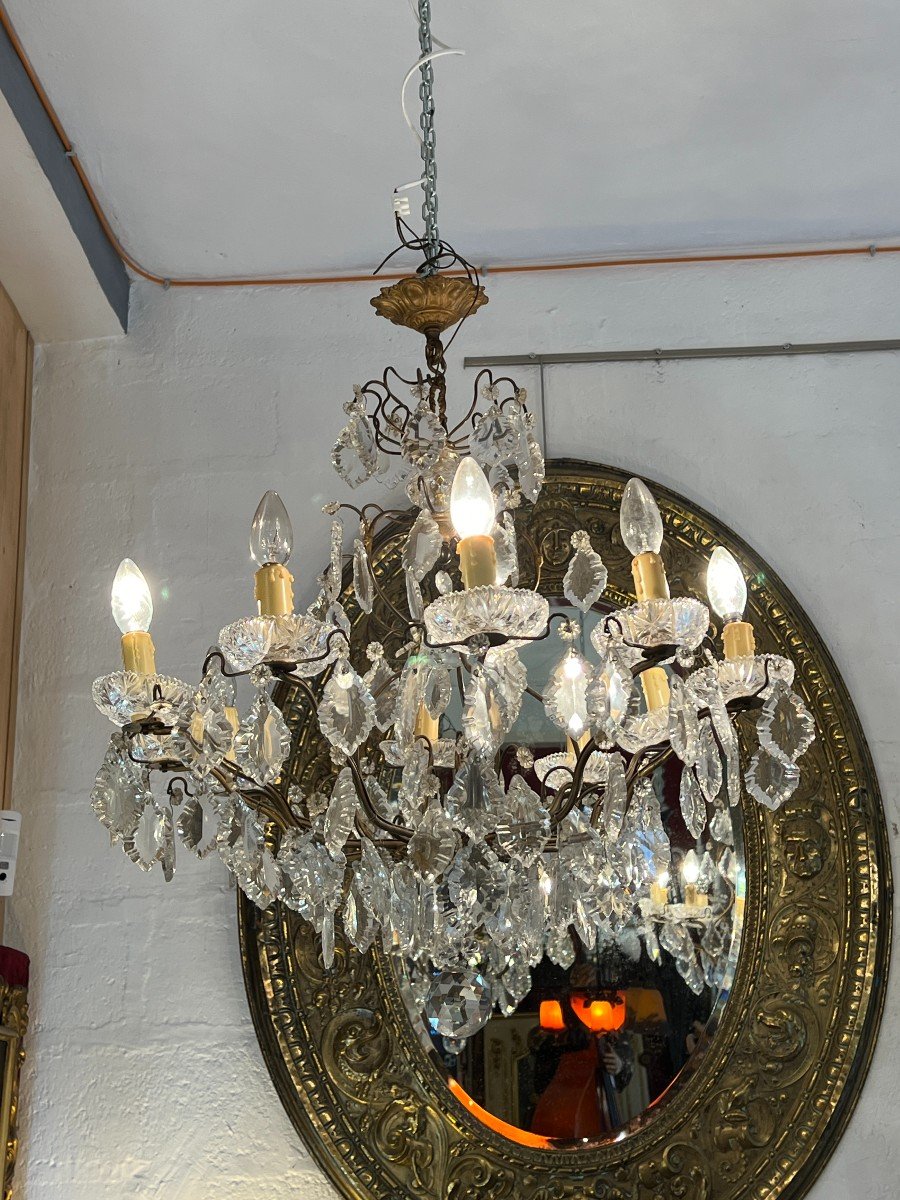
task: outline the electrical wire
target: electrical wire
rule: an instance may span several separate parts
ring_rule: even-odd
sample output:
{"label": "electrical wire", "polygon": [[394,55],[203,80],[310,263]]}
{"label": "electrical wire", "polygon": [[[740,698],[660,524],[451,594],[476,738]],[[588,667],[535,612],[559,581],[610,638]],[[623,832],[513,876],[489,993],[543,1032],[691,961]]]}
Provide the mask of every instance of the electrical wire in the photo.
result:
{"label": "electrical wire", "polygon": [[[49,98],[4,7],[0,2],[0,24],[20,62],[77,175],[105,236],[126,267],[137,276],[165,288],[201,289],[331,285],[372,282],[372,273],[337,273],[293,274],[277,276],[231,276],[227,277],[167,276],[143,266],[122,244],[99,201],[90,179]],[[850,256],[857,257],[900,253],[900,243],[879,244],[870,239],[865,243],[850,245],[712,252],[699,250],[677,254],[597,258],[584,260],[481,264],[481,275],[520,274],[660,266],[684,266],[725,263],[795,260]],[[400,280],[409,272],[391,272],[380,275],[382,280]],[[448,273],[465,275],[463,270]]]}

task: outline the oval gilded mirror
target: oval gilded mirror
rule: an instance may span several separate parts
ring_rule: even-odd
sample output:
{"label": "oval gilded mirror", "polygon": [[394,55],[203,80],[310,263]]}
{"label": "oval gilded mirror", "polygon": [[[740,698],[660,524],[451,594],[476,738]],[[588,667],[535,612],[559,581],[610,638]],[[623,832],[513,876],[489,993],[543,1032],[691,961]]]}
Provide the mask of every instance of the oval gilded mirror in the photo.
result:
{"label": "oval gilded mirror", "polygon": [[[510,962],[498,1012],[477,972],[420,979],[401,945],[359,953],[338,931],[333,966],[324,968],[320,939],[298,915],[275,904],[263,912],[241,899],[240,928],[247,990],[259,1040],[279,1096],[317,1161],[346,1196],[549,1200],[571,1197],[635,1200],[679,1196],[712,1200],[801,1195],[818,1173],[846,1122],[875,1042],[890,944],[890,875],[882,808],[867,748],[843,683],[808,619],[772,571],[726,528],[663,488],[654,487],[665,525],[664,559],[674,591],[702,598],[710,549],[718,543],[732,550],[750,582],[748,611],[762,652],[793,659],[795,685],[812,715],[818,737],[804,757],[801,785],[778,812],[744,801],[700,827],[683,801],[679,761],[673,755],[647,765],[645,773],[670,855],[662,861],[650,835],[636,848],[653,880],[647,923],[657,936],[639,937],[625,925],[608,938],[589,937],[573,923],[527,972],[527,921],[516,913],[523,937],[522,963]],[[625,477],[614,469],[557,461],[525,526],[516,524],[524,562],[576,651],[605,614],[632,601],[631,556],[622,544],[617,523]],[[529,696],[498,755],[503,775],[519,774],[536,787],[566,753],[537,696]],[[289,780],[309,793],[329,772],[329,760],[307,695],[284,688],[278,697],[293,733]],[[575,623],[563,595],[570,534],[585,529],[610,569],[604,605]],[[402,592],[402,528],[378,545],[372,564],[385,595]],[[560,645],[548,639],[521,650],[530,677],[541,687],[559,660]],[[568,860],[572,878],[540,880],[552,905],[554,887],[581,887],[585,877],[576,845]],[[348,600],[358,639],[380,636],[379,600],[367,616]]]}

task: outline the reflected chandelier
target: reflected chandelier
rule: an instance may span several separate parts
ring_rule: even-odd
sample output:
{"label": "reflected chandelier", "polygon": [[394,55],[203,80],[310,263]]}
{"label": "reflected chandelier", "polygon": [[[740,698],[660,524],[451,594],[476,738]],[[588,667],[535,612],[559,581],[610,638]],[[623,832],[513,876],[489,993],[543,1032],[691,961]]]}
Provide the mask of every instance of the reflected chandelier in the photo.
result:
{"label": "reflected chandelier", "polygon": [[[744,792],[771,810],[785,803],[799,783],[797,761],[814,738],[811,718],[793,687],[793,665],[781,656],[756,654],[741,570],[726,548],[715,548],[708,567],[709,603],[722,620],[723,657],[716,656],[707,607],[692,597],[671,597],[660,552],[664,528],[653,496],[638,478],[623,489],[620,532],[632,556],[636,602],[602,616],[591,631],[592,661],[581,652],[579,616],[601,606],[608,573],[587,532],[575,532],[563,591],[570,610],[553,612],[537,589],[520,586],[514,510],[538,499],[545,468],[524,389],[482,370],[465,417],[450,423],[442,336],[488,302],[475,271],[438,236],[432,72],[429,0],[418,0],[424,236],[415,237],[404,219],[402,188],[396,204],[401,246],[423,255],[417,272],[382,290],[372,303],[380,315],[425,335],[425,369],[406,379],[391,368],[355,391],[331,457],[338,475],[353,488],[375,478],[405,489],[412,511],[331,503],[331,553],[316,599],[306,612],[293,611],[290,520],[276,492],[265,493],[251,525],[258,612],[222,629],[196,688],[155,669],[149,588],[134,562],[122,562],[112,589],[112,611],[121,632],[124,668],[94,682],[93,700],[116,727],[92,793],[93,810],[132,861],[172,879],[177,844],[198,857],[218,853],[247,897],[261,908],[281,902],[314,925],[326,968],[334,961],[337,916],[345,938],[363,953],[376,942],[404,958],[414,998],[443,1036],[463,1039],[479,1029],[494,1008],[511,1013],[530,989],[530,968],[545,955],[566,967],[576,958],[572,931],[591,953],[611,945],[631,959],[668,952],[691,990],[722,987],[744,885],[730,815]],[[329,787],[305,794],[286,777],[292,736],[271,692],[278,683],[300,690],[314,707],[334,768]],[[673,756],[681,761],[680,804],[686,828],[697,843],[675,870],[653,776]],[[538,699],[559,735],[560,750],[535,760],[527,747],[499,761],[527,693]],[[404,529],[405,613],[386,595],[369,558],[377,538]],[[530,687],[520,650],[551,635],[562,638],[561,655],[542,694]],[[758,743],[743,772],[734,716],[755,709]],[[355,645],[353,607],[383,619],[382,641]],[[238,682],[249,687],[249,707],[238,711]],[[349,556],[341,514],[353,516]],[[343,587],[347,556],[353,585]]]}

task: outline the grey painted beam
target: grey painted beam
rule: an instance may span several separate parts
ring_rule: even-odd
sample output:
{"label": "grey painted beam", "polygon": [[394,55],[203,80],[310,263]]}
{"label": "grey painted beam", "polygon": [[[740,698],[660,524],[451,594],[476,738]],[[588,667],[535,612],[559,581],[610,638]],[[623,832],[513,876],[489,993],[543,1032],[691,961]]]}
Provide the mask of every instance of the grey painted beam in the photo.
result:
{"label": "grey painted beam", "polygon": [[127,330],[130,280],[123,263],[107,237],[92,207],[80,180],[50,119],[25,69],[5,31],[0,26],[0,89],[21,128],[57,198],[113,311],[123,330]]}

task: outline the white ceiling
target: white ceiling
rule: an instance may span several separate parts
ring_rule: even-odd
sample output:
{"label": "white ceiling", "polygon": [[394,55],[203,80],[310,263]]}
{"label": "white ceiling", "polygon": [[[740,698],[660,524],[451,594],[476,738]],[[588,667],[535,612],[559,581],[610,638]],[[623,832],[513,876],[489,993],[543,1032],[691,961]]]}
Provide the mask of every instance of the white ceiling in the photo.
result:
{"label": "white ceiling", "polygon": [[[900,189],[900,3],[887,0],[433,0],[435,35],[469,53],[436,63],[441,232],[475,261],[592,256],[606,253],[881,238],[900,233],[896,202]],[[392,245],[391,190],[419,174],[417,150],[399,114],[399,81],[417,54],[416,30],[406,0],[6,0],[7,9],[126,247],[145,265],[166,274],[260,274],[368,268]]]}

